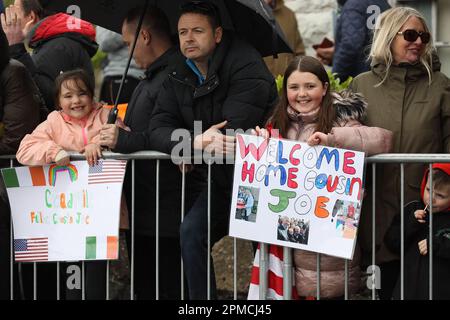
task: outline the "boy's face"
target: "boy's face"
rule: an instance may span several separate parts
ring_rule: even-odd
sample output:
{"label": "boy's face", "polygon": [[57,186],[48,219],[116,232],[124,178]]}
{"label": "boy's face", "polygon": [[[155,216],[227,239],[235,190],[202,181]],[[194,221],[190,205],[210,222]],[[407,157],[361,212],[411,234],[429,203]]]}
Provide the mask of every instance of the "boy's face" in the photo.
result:
{"label": "boy's face", "polygon": [[[450,186],[439,186],[438,188],[434,188],[433,191],[433,199],[432,203],[433,207],[433,212],[439,212],[446,211],[450,206]],[[430,201],[430,188],[429,181],[428,181],[424,191],[424,201],[426,205],[429,205]]]}

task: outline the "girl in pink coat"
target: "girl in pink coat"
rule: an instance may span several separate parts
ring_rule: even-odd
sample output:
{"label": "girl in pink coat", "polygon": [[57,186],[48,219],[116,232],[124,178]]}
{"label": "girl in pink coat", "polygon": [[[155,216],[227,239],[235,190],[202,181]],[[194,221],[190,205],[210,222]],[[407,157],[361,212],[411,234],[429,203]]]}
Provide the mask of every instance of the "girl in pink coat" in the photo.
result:
{"label": "girl in pink coat", "polygon": [[[367,104],[360,95],[346,91],[339,93],[330,92],[329,78],[322,64],[316,58],[306,56],[294,59],[287,68],[285,73],[281,101],[275,109],[269,121],[268,129],[257,128],[255,134],[261,135],[267,138],[271,135],[306,142],[311,145],[321,145],[362,151],[369,155],[389,152],[392,144],[392,132],[381,128],[362,126],[365,115]],[[321,255],[320,275],[321,281],[320,297],[327,299],[343,298],[345,290],[344,283],[344,277],[345,267],[344,260],[326,255]],[[298,296],[303,297],[315,296],[317,283],[316,264],[316,253],[297,249],[294,252],[295,276],[295,285]],[[359,263],[360,255],[358,245],[355,250],[354,258],[349,264],[349,293],[357,291],[361,286]]]}
{"label": "girl in pink coat", "polygon": [[56,86],[55,104],[57,110],[50,113],[45,121],[38,126],[31,134],[27,134],[21,142],[16,157],[21,164],[30,166],[47,164],[55,162],[59,165],[67,165],[70,160],[68,151],[76,151],[84,154],[89,164],[93,166],[102,155],[99,143],[99,134],[102,127],[107,121],[108,111],[93,101],[94,87],[85,71],[78,69],[60,74],[55,80]]}

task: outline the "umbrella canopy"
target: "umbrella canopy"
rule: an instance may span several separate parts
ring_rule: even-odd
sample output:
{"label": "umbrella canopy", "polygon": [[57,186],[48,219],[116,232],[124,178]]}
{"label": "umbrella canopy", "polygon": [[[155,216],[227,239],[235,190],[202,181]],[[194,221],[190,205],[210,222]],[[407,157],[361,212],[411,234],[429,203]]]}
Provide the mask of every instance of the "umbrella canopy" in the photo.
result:
{"label": "umbrella canopy", "polygon": [[[292,51],[288,44],[280,27],[276,22],[270,9],[263,0],[207,0],[216,4],[219,9],[221,14],[221,18],[224,29],[233,30],[244,38],[249,42],[264,56],[285,52],[291,53]],[[121,27],[128,11],[133,8],[144,4],[146,0],[103,0],[99,1],[87,0],[45,0],[45,6],[48,11],[63,12],[77,15],[82,19],[116,32],[121,33]],[[154,5],[162,9],[168,17],[172,28],[173,33],[176,33],[179,14],[179,6],[187,0],[149,0],[149,5]]]}

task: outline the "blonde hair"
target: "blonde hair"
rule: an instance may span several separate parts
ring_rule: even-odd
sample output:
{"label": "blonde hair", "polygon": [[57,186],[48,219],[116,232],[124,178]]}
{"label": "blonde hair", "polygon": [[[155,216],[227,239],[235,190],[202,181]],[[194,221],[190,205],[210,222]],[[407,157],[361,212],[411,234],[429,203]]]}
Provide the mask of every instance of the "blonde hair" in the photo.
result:
{"label": "blonde hair", "polygon": [[[423,16],[415,9],[408,7],[395,7],[383,12],[378,19],[373,37],[373,41],[370,53],[369,58],[373,60],[382,61],[386,64],[386,73],[382,81],[376,85],[376,87],[380,86],[387,78],[391,67],[393,63],[392,44],[397,34],[405,23],[412,17],[416,17],[421,21],[426,32],[430,32],[430,31]],[[425,45],[425,49],[419,60],[427,71],[429,79],[429,84],[431,84],[432,78],[432,54],[434,49],[433,40],[431,37],[430,41]]]}

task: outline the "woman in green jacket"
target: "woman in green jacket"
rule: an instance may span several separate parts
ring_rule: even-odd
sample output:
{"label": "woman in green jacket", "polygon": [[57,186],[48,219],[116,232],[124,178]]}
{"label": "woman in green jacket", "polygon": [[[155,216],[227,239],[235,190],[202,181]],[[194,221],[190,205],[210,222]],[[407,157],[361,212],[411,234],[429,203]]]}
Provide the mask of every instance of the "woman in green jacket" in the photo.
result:
{"label": "woman in green jacket", "polygon": [[[368,101],[367,118],[367,125],[380,127],[390,130],[394,133],[393,153],[450,153],[450,80],[440,71],[440,62],[434,50],[430,32],[422,15],[416,10],[406,7],[398,7],[385,11],[379,18],[378,27],[375,31],[370,55],[371,63],[371,71],[362,74],[355,78],[352,85],[353,91],[362,93]],[[376,187],[375,210],[376,226],[375,237],[376,264],[381,268],[381,289],[379,293],[381,299],[390,299],[393,287],[398,276],[400,268],[399,257],[388,250],[383,242],[386,231],[394,216],[400,213],[400,165],[376,165]],[[366,194],[368,195],[364,201],[359,240],[366,258],[365,265],[371,265],[372,241],[372,203],[371,178],[368,174]],[[424,164],[405,164],[404,185],[404,205],[420,196],[420,182]],[[368,173],[373,172],[369,168]]]}

